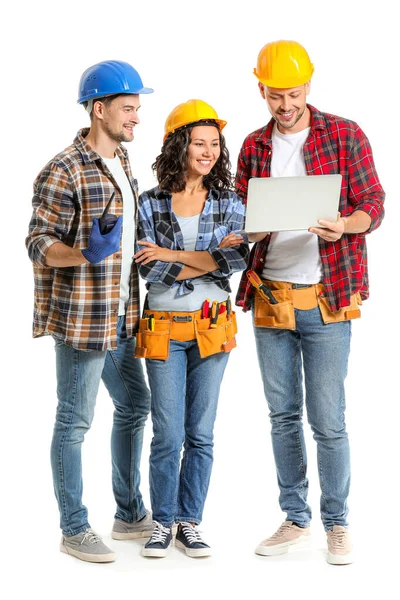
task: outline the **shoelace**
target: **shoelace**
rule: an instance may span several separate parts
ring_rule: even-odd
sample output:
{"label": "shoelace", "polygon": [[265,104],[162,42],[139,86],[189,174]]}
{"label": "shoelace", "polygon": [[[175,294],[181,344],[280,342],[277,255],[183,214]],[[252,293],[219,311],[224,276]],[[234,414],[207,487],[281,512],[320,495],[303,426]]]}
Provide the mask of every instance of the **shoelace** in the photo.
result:
{"label": "shoelace", "polygon": [[155,526],[152,533],[151,539],[149,540],[149,544],[156,543],[164,543],[170,531],[170,529],[155,521],[154,522]]}
{"label": "shoelace", "polygon": [[90,544],[94,544],[102,541],[100,536],[93,530],[92,529],[88,529],[85,533],[80,544],[82,545],[86,541]]}
{"label": "shoelace", "polygon": [[201,543],[205,544],[205,543],[201,537],[200,532],[197,528],[197,527],[190,524],[191,523],[182,522],[181,525],[184,534],[188,540],[189,544],[196,543]]}
{"label": "shoelace", "polygon": [[287,532],[291,530],[292,526],[293,525],[282,524],[276,532],[272,535],[270,539],[273,540],[278,540],[285,536]]}
{"label": "shoelace", "polygon": [[330,532],[329,538],[333,548],[337,550],[345,550],[347,546],[346,542],[347,540],[347,532],[345,531],[339,531],[333,532],[334,531]]}

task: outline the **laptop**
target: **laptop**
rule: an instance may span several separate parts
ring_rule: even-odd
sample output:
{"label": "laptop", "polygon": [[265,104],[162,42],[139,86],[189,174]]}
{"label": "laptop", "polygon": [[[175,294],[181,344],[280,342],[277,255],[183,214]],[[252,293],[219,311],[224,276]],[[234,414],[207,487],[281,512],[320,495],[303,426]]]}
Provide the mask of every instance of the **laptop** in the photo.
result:
{"label": "laptop", "polygon": [[326,175],[283,177],[251,178],[248,184],[248,190],[245,232],[268,232],[306,230],[312,227],[322,227],[318,223],[319,219],[337,221],[342,178],[340,174]]}

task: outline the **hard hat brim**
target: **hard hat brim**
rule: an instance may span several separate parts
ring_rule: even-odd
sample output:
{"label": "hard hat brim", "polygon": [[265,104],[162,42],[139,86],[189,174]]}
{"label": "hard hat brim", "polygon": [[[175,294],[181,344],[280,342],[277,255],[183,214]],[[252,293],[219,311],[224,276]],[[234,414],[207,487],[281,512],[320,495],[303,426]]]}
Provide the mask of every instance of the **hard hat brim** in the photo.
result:
{"label": "hard hat brim", "polygon": [[256,76],[260,83],[269,87],[280,89],[288,89],[298,87],[307,83],[311,80],[314,70],[313,64],[310,72],[304,76],[296,80],[292,78],[270,80],[263,78],[257,73],[257,69],[255,67],[253,70],[254,75]]}
{"label": "hard hat brim", "polygon": [[[201,126],[203,120],[207,120],[208,119],[200,119],[197,121],[195,121],[181,125],[173,130],[168,132],[164,134],[163,141],[165,141],[166,140],[168,136],[172,135],[179,130],[188,128],[189,127],[195,127],[198,123],[200,127]],[[228,122],[220,119],[213,119],[211,120],[215,121],[215,126],[219,126],[219,131],[222,132],[222,130],[226,125],[227,123]],[[211,126],[214,126],[214,123],[210,123],[207,125]]]}
{"label": "hard hat brim", "polygon": [[138,90],[122,92],[117,91],[111,92],[100,92],[96,94],[88,94],[78,99],[77,103],[81,104],[86,101],[92,99],[101,98],[114,95],[130,95],[149,94],[155,91],[151,88],[143,87]]}

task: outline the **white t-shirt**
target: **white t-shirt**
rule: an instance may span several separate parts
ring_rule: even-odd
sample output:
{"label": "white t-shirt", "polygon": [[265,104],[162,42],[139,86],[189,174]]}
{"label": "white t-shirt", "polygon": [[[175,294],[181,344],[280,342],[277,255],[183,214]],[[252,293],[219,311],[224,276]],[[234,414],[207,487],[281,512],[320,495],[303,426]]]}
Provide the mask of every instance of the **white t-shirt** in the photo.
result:
{"label": "white t-shirt", "polygon": [[[285,281],[296,283],[314,284],[322,280],[322,265],[319,252],[318,237],[306,230],[298,231],[278,232],[272,233],[265,261],[265,265],[262,274],[262,278],[277,281]],[[303,147],[309,133],[310,127],[296,133],[282,134],[275,123],[272,135],[272,150],[271,177],[306,176],[306,172],[303,153]]]}
{"label": "white t-shirt", "polygon": [[[229,294],[218,286],[211,280],[207,280],[207,276],[192,279],[194,290],[189,294],[178,297],[177,294],[178,287],[171,288],[162,283],[151,283],[148,294],[149,310],[188,312],[200,310],[206,298],[220,302],[224,301],[228,298]],[[182,232],[184,243],[184,249],[187,251],[194,251],[196,246],[197,237],[199,228],[200,214],[189,217],[183,217],[175,215]]]}
{"label": "white t-shirt", "polygon": [[[122,243],[122,260],[120,286],[119,316],[125,314],[125,307],[129,297],[129,290],[131,267],[135,249],[134,245],[135,241],[135,213],[133,192],[118,155],[112,159],[102,157],[102,159],[114,177],[121,191],[123,199],[123,220]],[[112,214],[112,207],[110,211]]]}

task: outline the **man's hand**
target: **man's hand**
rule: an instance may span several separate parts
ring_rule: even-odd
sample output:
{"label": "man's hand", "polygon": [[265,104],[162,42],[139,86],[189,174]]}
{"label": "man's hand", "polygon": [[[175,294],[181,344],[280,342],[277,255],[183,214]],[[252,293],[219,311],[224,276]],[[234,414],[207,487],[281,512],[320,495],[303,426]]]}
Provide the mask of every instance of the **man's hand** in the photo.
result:
{"label": "man's hand", "polygon": [[237,247],[243,243],[244,243],[244,239],[243,238],[239,233],[231,232],[231,233],[224,237],[221,241],[218,247],[222,249],[227,248]]}
{"label": "man's hand", "polygon": [[320,220],[317,222],[326,228],[311,227],[308,231],[317,235],[326,241],[333,242],[339,240],[342,236],[345,230],[345,219],[340,216],[340,213],[338,213],[338,218],[337,222],[325,220]]}
{"label": "man's hand", "polygon": [[82,251],[82,254],[87,261],[93,264],[96,264],[102,261],[109,256],[119,251],[120,247],[121,230],[123,218],[119,216],[113,228],[107,234],[101,234],[99,225],[99,221],[96,217],[92,221],[92,227],[88,242],[88,247]]}
{"label": "man's hand", "polygon": [[144,265],[148,263],[156,260],[169,263],[177,261],[177,251],[171,250],[167,248],[160,247],[153,243],[145,241],[139,241],[138,244],[146,247],[135,254],[133,258],[134,258],[136,263],[141,263]]}

